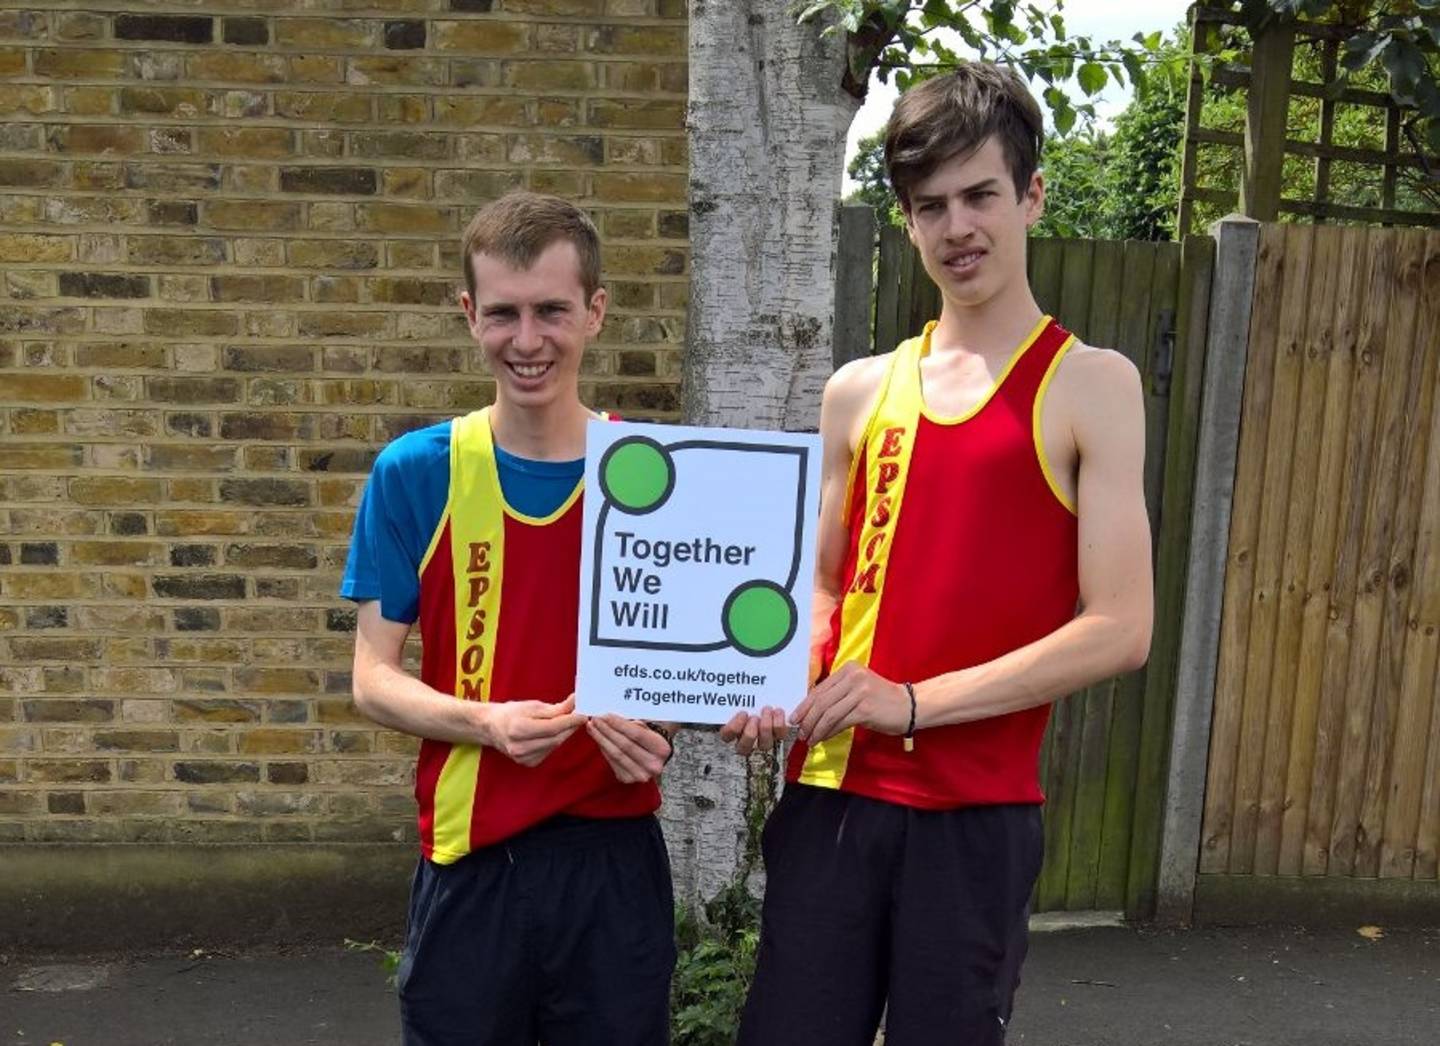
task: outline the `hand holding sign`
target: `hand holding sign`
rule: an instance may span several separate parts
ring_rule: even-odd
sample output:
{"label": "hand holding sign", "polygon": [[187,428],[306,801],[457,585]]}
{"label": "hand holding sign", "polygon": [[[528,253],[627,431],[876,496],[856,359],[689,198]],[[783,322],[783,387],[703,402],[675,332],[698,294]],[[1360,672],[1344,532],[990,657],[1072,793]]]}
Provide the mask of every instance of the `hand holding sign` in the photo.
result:
{"label": "hand holding sign", "polygon": [[817,509],[818,437],[805,435],[591,423],[588,432],[578,699],[584,713],[723,724],[737,712],[776,704],[791,709],[804,693],[809,639],[798,626],[809,619],[813,570],[813,528]]}

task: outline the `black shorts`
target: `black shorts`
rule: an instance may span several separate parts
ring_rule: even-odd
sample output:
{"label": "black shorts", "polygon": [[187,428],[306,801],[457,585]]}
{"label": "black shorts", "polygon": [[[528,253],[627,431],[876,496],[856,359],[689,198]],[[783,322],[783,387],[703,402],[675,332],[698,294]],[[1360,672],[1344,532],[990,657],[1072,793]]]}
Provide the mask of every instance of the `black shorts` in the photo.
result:
{"label": "black shorts", "polygon": [[1041,865],[1043,842],[1040,808],[1034,805],[980,806],[939,812],[920,810],[832,790],[789,784],[764,830],[763,849],[767,878],[757,968],[738,1038],[742,1046],[871,1046],[884,1011],[887,1046],[1000,1046],[1026,949],[1029,896]]}
{"label": "black shorts", "polygon": [[668,1043],[668,997],[675,956],[671,876],[663,838],[654,817],[615,820],[558,818],[445,866],[421,859],[413,880],[405,948],[397,977],[405,1046],[578,1046],[653,1046]]}

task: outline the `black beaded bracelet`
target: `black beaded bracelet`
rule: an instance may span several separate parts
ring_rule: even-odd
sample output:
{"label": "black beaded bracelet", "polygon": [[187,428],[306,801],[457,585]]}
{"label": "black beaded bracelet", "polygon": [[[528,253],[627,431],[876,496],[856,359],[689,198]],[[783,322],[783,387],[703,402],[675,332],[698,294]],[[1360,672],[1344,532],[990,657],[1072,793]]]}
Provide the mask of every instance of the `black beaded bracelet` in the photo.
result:
{"label": "black beaded bracelet", "polygon": [[910,706],[909,722],[903,738],[903,747],[906,752],[914,751],[914,736],[917,706],[913,685],[904,681],[903,685],[909,698]]}

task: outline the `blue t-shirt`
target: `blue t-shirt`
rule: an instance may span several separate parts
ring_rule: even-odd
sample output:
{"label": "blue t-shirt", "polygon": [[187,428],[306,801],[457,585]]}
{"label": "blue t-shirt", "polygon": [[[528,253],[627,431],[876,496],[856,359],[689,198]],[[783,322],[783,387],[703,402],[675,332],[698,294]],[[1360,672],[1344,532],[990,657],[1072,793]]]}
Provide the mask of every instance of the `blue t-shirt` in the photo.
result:
{"label": "blue t-shirt", "polygon": [[[339,595],[356,602],[379,599],[382,617],[401,623],[413,623],[418,617],[420,564],[442,518],[448,494],[451,424],[447,421],[402,435],[384,448],[376,460],[357,514]],[[496,445],[495,451],[502,492],[511,509],[528,516],[546,517],[562,506],[583,475],[584,458],[568,461],[539,461],[514,456]]]}

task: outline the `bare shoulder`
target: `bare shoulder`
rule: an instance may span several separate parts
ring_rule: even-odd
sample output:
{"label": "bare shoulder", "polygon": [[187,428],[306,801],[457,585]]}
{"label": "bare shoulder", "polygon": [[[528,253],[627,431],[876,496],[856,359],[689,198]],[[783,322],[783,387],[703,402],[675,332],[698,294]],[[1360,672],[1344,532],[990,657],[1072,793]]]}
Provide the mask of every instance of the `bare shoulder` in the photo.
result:
{"label": "bare shoulder", "polygon": [[1068,414],[1076,419],[1087,416],[1103,416],[1131,404],[1143,410],[1140,374],[1133,362],[1116,350],[1083,344],[1077,340],[1056,369],[1053,390]]}
{"label": "bare shoulder", "polygon": [[845,364],[829,378],[825,387],[822,404],[822,428],[853,433],[858,426],[863,425],[873,405],[894,352],[857,359]]}

